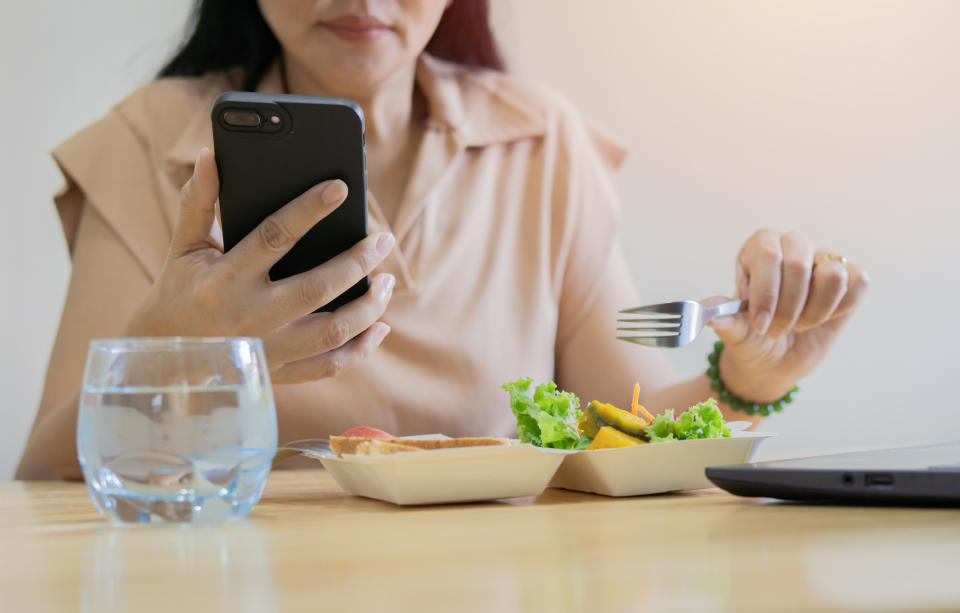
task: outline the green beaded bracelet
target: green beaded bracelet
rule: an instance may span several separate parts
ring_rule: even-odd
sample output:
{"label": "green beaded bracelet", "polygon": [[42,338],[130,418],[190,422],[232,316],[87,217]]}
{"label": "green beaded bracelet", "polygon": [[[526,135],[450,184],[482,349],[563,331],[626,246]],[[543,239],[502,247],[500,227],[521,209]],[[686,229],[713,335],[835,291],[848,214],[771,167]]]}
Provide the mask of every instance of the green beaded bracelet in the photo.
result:
{"label": "green beaded bracelet", "polygon": [[780,412],[785,404],[793,403],[793,396],[799,389],[796,385],[781,398],[771,403],[754,403],[740,399],[729,392],[720,378],[719,365],[720,355],[724,348],[724,343],[719,340],[714,343],[713,351],[708,356],[709,367],[706,372],[711,381],[711,388],[717,392],[719,401],[725,403],[734,410],[740,410],[751,416],[758,413],[763,417],[769,416],[771,412]]}

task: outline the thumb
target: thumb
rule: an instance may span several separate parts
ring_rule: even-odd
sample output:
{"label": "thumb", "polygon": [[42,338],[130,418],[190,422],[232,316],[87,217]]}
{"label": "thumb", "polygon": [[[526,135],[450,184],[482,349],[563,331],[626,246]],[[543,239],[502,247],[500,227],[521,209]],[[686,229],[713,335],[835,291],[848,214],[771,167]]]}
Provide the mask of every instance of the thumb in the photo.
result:
{"label": "thumb", "polygon": [[203,247],[211,246],[208,240],[215,217],[215,206],[219,190],[219,179],[213,153],[205,146],[200,152],[195,165],[193,174],[181,191],[181,207],[171,246],[172,251],[178,256]]}
{"label": "thumb", "polygon": [[[716,333],[719,338],[723,341],[725,345],[731,346],[739,344],[745,341],[751,333],[747,312],[742,312],[732,315],[719,317],[707,323]],[[700,301],[703,306],[712,306],[729,301],[734,300],[734,298],[719,296],[713,296]]]}

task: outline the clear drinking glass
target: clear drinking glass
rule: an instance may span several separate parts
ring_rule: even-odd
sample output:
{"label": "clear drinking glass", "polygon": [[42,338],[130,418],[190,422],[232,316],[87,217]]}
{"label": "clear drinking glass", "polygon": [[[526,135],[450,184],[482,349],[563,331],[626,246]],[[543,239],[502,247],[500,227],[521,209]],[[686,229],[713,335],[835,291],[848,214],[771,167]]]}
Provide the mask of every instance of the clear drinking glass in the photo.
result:
{"label": "clear drinking glass", "polygon": [[90,344],[79,408],[77,442],[79,458],[93,502],[102,515],[119,523],[161,521],[211,523],[248,514],[261,496],[277,446],[276,412],[261,340],[252,338],[152,338],[96,340]]}

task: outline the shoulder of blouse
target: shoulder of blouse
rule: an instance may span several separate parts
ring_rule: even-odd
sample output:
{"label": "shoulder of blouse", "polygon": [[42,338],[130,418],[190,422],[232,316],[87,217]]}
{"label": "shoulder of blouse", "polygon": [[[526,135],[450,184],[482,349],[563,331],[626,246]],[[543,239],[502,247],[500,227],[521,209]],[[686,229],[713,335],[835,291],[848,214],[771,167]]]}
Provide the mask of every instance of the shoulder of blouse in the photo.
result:
{"label": "shoulder of blouse", "polygon": [[[176,77],[160,78],[140,87],[112,107],[108,113],[71,136],[53,149],[52,154],[62,166],[73,157],[80,155],[96,155],[99,149],[107,148],[116,138],[119,132],[127,132],[154,163],[162,163],[166,155],[183,134],[191,128],[200,109],[208,114],[210,105],[217,95],[236,86],[232,73],[216,72],[199,77]],[[63,168],[70,180],[69,168]]]}
{"label": "shoulder of blouse", "polygon": [[427,97],[432,121],[457,130],[468,146],[481,146],[540,136],[557,139],[575,151],[585,144],[593,147],[608,166],[613,169],[619,167],[626,155],[626,150],[614,140],[585,119],[579,110],[563,96],[548,88],[507,72],[485,69],[471,69],[423,54],[418,69],[418,83]]}
{"label": "shoulder of blouse", "polygon": [[55,199],[68,247],[72,252],[81,216],[86,206],[92,206],[130,250],[149,276],[155,275],[162,263],[168,245],[170,220],[168,211],[171,194],[175,195],[184,177],[165,177],[167,153],[195,120],[198,108],[207,108],[218,93],[232,86],[231,76],[226,73],[213,73],[202,77],[159,79],[139,88],[117,104],[106,114],[57,146],[52,153],[64,176],[65,182]]}
{"label": "shoulder of blouse", "polygon": [[584,145],[592,147],[600,158],[611,171],[619,169],[628,154],[627,149],[613,137],[584,116],[582,112],[565,97],[553,90],[500,72],[495,87],[499,90],[526,100],[548,119],[551,129],[555,131],[573,147],[578,148]]}
{"label": "shoulder of blouse", "polygon": [[156,159],[162,160],[183,134],[190,129],[198,113],[208,117],[211,104],[220,93],[238,87],[234,73],[214,72],[200,77],[172,77],[160,78],[137,89],[126,98],[114,106],[112,111],[120,116],[131,129],[142,137]]}

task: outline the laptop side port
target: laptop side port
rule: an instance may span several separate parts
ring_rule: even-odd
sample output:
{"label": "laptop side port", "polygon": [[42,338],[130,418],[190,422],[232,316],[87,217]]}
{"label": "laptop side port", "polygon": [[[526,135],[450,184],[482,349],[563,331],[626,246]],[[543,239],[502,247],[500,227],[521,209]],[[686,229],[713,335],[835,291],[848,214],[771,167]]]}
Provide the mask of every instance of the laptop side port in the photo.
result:
{"label": "laptop side port", "polygon": [[865,483],[868,488],[886,488],[894,486],[894,478],[892,474],[888,473],[867,473],[865,476]]}

